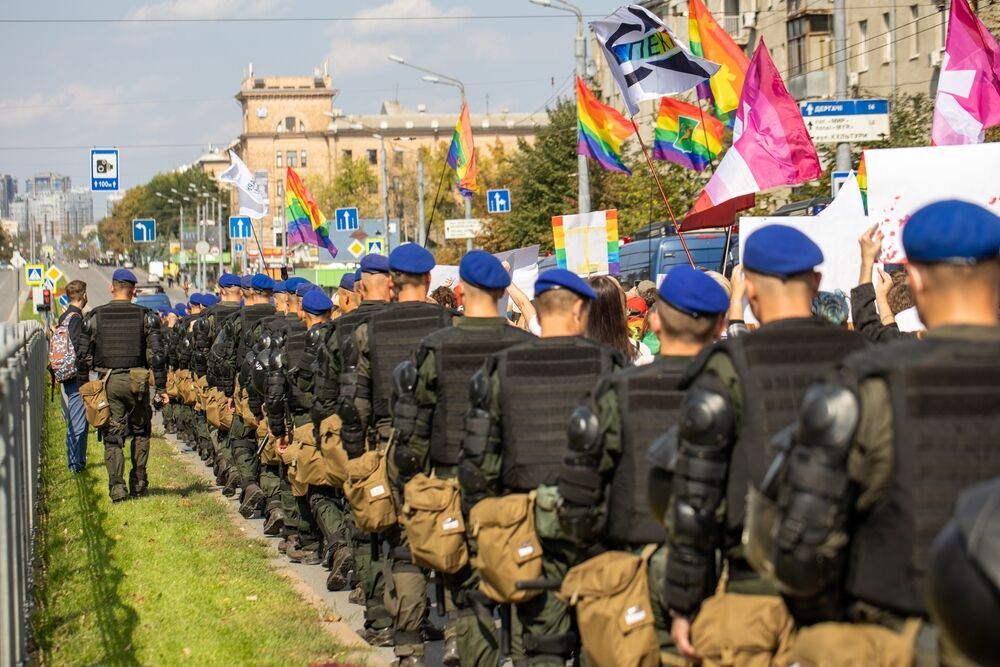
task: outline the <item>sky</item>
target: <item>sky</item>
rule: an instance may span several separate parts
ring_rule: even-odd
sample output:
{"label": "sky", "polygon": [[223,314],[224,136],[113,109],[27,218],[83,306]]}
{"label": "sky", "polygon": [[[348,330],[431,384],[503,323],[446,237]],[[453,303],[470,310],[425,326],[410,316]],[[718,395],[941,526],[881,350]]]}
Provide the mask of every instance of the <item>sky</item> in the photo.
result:
{"label": "sky", "polygon": [[[472,112],[508,110],[530,112],[542,109],[562,85],[571,93],[576,23],[572,14],[530,4],[527,0],[457,2],[452,0],[167,0],[151,2],[50,0],[43,3],[4,3],[0,13],[0,172],[16,175],[22,192],[24,179],[37,172],[53,171],[71,176],[74,187],[89,185],[89,147],[120,146],[119,171],[123,189],[146,182],[153,175],[194,161],[209,144],[224,145],[239,136],[241,111],[234,97],[250,62],[257,76],[309,75],[326,60],[338,96],[333,104],[348,114],[377,114],[383,100],[398,98],[406,108],[426,104],[429,111],[454,112],[458,104],[455,88],[422,82],[421,73],[388,61],[390,53],[464,81]],[[576,0],[589,21],[611,12],[617,5],[591,0]],[[101,217],[106,208],[104,195],[95,194],[95,216]],[[142,22],[92,22],[96,19],[146,19]],[[228,18],[254,19],[240,22],[204,21]],[[276,18],[315,19],[283,22],[263,20]],[[15,22],[11,19],[42,19],[46,22]],[[335,17],[367,20],[330,21]]]}

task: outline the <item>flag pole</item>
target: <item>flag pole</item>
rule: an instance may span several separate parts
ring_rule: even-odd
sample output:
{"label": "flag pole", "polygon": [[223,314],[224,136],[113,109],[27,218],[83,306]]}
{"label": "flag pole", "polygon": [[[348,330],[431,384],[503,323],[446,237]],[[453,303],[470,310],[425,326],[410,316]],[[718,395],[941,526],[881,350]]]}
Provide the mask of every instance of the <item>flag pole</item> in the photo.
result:
{"label": "flag pole", "polygon": [[[732,223],[727,229],[723,255],[721,259],[719,272],[724,276],[726,275],[726,270],[729,263],[729,255],[731,247],[733,228]],[[708,150],[708,142],[709,142],[701,98],[699,96],[698,101],[698,106],[705,139],[706,150]],[[715,169],[714,162],[714,158],[710,158],[709,162],[713,175]],[[708,152],[711,157],[711,150]]]}
{"label": "flag pole", "polygon": [[709,138],[707,132],[707,127],[703,110],[701,98],[698,98],[698,106],[705,142],[706,150],[709,155],[709,165],[711,168],[713,175],[715,170],[714,161],[714,157],[711,157],[711,152],[709,148]]}
{"label": "flag pole", "polygon": [[648,166],[658,188],[679,239],[691,266],[695,266],[692,255],[682,234],[678,223],[653,164],[649,153],[638,126],[635,121],[634,116],[630,120],[637,136]]}
{"label": "flag pole", "polygon": [[430,216],[424,231],[423,247],[426,248],[429,238],[431,228],[434,218],[445,176],[449,167],[446,159],[439,180],[439,181]]}

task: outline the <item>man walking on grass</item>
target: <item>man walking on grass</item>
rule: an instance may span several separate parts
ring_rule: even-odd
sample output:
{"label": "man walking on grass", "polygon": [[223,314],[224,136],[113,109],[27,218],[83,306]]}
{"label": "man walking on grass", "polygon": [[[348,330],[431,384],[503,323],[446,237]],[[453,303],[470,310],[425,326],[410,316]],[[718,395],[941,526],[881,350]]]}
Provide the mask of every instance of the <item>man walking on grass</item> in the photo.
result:
{"label": "man walking on grass", "polygon": [[61,382],[62,406],[64,420],[67,424],[66,443],[68,466],[71,472],[78,473],[83,471],[86,465],[86,454],[88,434],[88,427],[83,401],[79,393],[79,386],[88,381],[88,373],[83,357],[89,342],[83,328],[83,311],[87,303],[86,282],[75,280],[67,284],[66,294],[69,299],[69,305],[59,317],[57,327],[66,324],[69,341],[75,351],[77,372],[75,376]]}

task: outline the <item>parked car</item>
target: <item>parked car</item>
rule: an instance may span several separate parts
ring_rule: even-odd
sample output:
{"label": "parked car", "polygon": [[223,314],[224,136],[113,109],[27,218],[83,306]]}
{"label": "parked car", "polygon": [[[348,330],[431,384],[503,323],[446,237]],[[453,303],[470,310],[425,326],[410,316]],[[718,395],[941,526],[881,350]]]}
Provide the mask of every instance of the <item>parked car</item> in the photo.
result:
{"label": "parked car", "polygon": [[162,293],[142,294],[136,294],[133,299],[133,303],[157,310],[161,307],[171,308],[171,303],[169,298],[166,294]]}
{"label": "parked car", "polygon": [[146,296],[165,293],[162,286],[158,284],[147,284],[136,285],[135,293],[137,296],[141,295]]}
{"label": "parked car", "polygon": [[134,268],[134,263],[130,260],[126,260],[123,264],[123,268],[130,269]]}
{"label": "parked car", "polygon": [[89,261],[85,259],[81,259],[78,263],[78,268],[81,269],[89,269],[90,266]]}

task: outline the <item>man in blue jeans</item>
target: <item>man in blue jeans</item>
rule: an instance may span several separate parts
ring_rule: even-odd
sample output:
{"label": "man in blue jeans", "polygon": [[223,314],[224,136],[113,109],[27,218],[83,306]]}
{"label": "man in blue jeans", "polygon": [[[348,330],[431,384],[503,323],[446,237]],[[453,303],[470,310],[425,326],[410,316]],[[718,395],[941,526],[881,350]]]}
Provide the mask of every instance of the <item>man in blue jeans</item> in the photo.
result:
{"label": "man in blue jeans", "polygon": [[67,284],[66,293],[70,303],[58,320],[59,325],[67,322],[69,337],[77,357],[77,376],[61,383],[63,415],[67,425],[66,444],[69,469],[75,473],[82,472],[86,465],[86,454],[88,434],[88,425],[83,401],[79,393],[79,386],[88,381],[89,373],[82,359],[89,345],[83,326],[83,310],[87,303],[86,283],[76,279]]}

